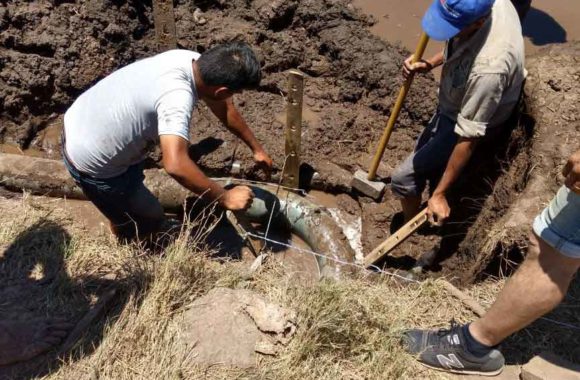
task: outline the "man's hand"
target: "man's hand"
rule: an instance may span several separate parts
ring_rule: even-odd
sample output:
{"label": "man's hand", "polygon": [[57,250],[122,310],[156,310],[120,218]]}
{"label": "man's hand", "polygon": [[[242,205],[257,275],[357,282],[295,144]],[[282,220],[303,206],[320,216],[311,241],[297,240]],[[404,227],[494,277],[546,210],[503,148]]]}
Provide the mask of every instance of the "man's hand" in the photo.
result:
{"label": "man's hand", "polygon": [[413,56],[414,55],[410,55],[404,62],[402,72],[404,78],[406,79],[413,73],[426,73],[432,70],[435,67],[429,61],[422,59],[412,64]]}
{"label": "man's hand", "polygon": [[255,162],[258,166],[260,168],[265,172],[267,179],[270,179],[271,172],[272,170],[273,162],[270,156],[263,150],[256,150],[258,151],[254,152],[253,158]]}
{"label": "man's hand", "polygon": [[432,225],[441,226],[450,215],[450,208],[447,201],[445,195],[441,194],[435,194],[428,200],[428,208],[427,213],[429,221]]}
{"label": "man's hand", "polygon": [[220,205],[226,209],[233,211],[244,210],[250,207],[252,203],[254,198],[254,194],[250,188],[246,186],[238,186],[226,191],[223,195],[219,200]]}
{"label": "man's hand", "polygon": [[565,185],[572,191],[580,195],[580,150],[571,155],[567,163],[563,169],[562,173],[565,178]]}

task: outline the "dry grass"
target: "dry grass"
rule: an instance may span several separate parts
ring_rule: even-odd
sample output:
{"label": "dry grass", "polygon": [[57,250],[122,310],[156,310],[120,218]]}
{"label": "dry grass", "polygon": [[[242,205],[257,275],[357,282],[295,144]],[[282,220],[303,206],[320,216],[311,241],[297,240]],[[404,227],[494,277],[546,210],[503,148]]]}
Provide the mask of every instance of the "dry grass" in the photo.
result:
{"label": "dry grass", "polygon": [[[430,379],[445,378],[444,374],[427,370],[402,351],[398,343],[400,331],[409,326],[443,327],[453,318],[463,323],[474,317],[436,281],[404,286],[388,278],[366,277],[307,285],[298,283],[272,262],[251,281],[243,281],[241,264],[220,263],[210,259],[198,239],[179,238],[160,255],[147,254],[135,247],[119,246],[106,235],[93,237],[81,230],[66,216],[34,199],[23,201],[0,200],[3,215],[0,227],[0,243],[4,248],[0,254],[0,286],[8,279],[41,284],[42,292],[28,290],[29,305],[35,313],[66,316],[78,320],[109,286],[120,288],[117,304],[107,312],[107,319],[93,325],[68,359],[53,365],[45,379],[232,379],[372,379]],[[296,311],[299,317],[297,335],[278,357],[260,357],[255,369],[243,370],[214,366],[207,368],[185,366],[184,360],[188,354],[176,342],[179,331],[175,317],[194,300],[217,286],[250,288],[262,294],[272,301]],[[498,281],[475,285],[469,293],[485,305],[490,304],[501,285]],[[517,337],[514,344],[533,344],[526,334],[536,334],[537,326]],[[20,280],[7,275],[13,271]]]}

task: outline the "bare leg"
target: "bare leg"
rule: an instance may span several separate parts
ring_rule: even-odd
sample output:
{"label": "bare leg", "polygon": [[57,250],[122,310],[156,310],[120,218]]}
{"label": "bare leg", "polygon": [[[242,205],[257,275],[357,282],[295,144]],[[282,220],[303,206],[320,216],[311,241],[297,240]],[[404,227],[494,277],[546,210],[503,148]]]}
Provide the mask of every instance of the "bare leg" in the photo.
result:
{"label": "bare leg", "polygon": [[72,324],[56,320],[39,319],[41,320],[15,321],[4,321],[0,322],[0,366],[11,364],[16,362],[25,361],[48,351],[53,347],[61,342],[71,328]]}
{"label": "bare leg", "polygon": [[580,267],[580,259],[569,258],[561,254],[533,233],[530,238],[530,245],[527,257],[519,269],[507,283],[490,309],[482,318],[472,323],[469,327],[472,336],[482,343],[489,346],[495,346],[507,337],[525,327],[543,315],[555,308],[562,300],[566,293],[572,279]]}
{"label": "bare leg", "polygon": [[401,199],[401,204],[404,217],[406,222],[410,221],[420,210],[421,202],[422,199],[421,196],[409,196]]}

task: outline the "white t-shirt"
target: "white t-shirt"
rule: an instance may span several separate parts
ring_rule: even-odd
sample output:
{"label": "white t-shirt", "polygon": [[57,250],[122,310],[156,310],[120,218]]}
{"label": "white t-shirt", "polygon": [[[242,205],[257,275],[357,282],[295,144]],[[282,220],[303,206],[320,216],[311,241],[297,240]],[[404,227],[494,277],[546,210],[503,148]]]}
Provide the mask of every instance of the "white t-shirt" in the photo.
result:
{"label": "white t-shirt", "polygon": [[143,160],[149,148],[158,142],[160,135],[177,135],[189,141],[189,127],[192,111],[198,100],[192,68],[192,62],[200,57],[200,53],[184,50],[172,50],[133,63],[118,70],[104,78],[80,96],[66,112],[64,118],[64,125],[66,140],[66,153],[72,164],[81,172],[96,178],[111,178],[124,173],[129,167]]}

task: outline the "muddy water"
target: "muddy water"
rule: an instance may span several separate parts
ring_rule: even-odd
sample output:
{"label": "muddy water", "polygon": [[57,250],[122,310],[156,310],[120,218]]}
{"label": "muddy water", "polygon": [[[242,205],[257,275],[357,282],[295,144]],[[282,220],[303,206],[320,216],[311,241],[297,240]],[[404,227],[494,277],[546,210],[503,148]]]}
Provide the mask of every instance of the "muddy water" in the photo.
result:
{"label": "muddy water", "polygon": [[[553,43],[559,43],[580,39],[580,2],[576,0],[532,0],[532,7],[525,20],[523,26],[527,54],[532,54],[543,46]],[[428,0],[409,0],[405,1],[391,0],[354,0],[353,4],[362,9],[365,13],[372,14],[378,21],[371,31],[378,36],[390,42],[399,41],[410,51],[414,51],[421,29],[420,22],[422,16],[432,1]],[[441,43],[431,41],[425,55],[436,53],[442,47]]]}
{"label": "muddy water", "polygon": [[58,119],[52,122],[39,132],[32,142],[29,147],[25,149],[21,149],[19,145],[13,142],[7,142],[0,145],[0,152],[3,153],[18,154],[33,157],[40,157],[54,159],[60,159],[60,144],[63,125],[62,119],[60,116]]}

